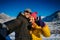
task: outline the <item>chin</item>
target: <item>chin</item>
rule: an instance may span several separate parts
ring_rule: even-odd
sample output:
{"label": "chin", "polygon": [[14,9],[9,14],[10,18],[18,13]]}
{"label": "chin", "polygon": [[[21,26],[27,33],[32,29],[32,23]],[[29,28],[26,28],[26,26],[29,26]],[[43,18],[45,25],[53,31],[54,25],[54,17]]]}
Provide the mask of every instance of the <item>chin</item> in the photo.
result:
{"label": "chin", "polygon": [[29,18],[27,15],[26,18]]}

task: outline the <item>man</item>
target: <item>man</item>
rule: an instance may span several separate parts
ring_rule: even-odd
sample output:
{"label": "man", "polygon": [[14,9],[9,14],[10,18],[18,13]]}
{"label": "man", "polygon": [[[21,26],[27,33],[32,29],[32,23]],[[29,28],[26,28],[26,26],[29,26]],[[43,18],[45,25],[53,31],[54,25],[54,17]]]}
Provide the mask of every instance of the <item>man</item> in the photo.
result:
{"label": "man", "polygon": [[16,17],[18,18],[16,19],[21,18],[20,21],[21,19],[21,25],[19,27],[21,28],[17,28],[16,32],[15,30],[16,36],[15,34],[16,40],[32,40],[29,30],[28,31],[29,19],[28,18],[30,17],[30,13],[31,13],[29,9],[26,9],[23,14],[19,14],[20,17]]}
{"label": "man", "polygon": [[15,40],[32,40],[30,33],[28,29],[29,23],[29,19],[28,19],[30,16],[31,11],[28,9],[24,10],[24,12],[22,15],[20,12],[16,19],[3,23],[3,25],[5,25],[8,31],[7,30],[8,34],[6,36],[14,31],[15,31],[16,35],[15,36]]}

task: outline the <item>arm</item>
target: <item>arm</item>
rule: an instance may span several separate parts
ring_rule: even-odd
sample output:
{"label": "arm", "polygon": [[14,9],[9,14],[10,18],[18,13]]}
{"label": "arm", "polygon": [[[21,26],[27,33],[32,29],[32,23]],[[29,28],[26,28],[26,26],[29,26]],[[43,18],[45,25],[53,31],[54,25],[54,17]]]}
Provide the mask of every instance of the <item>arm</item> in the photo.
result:
{"label": "arm", "polygon": [[50,30],[47,24],[46,23],[44,27],[38,26],[35,22],[33,25],[33,28],[37,29],[38,31],[38,29],[42,31],[40,31],[42,35],[46,37],[50,37],[51,33],[50,34]]}
{"label": "arm", "polygon": [[43,35],[43,36],[47,37],[51,37],[49,36],[51,35],[50,30],[47,24],[41,29],[41,31]]}
{"label": "arm", "polygon": [[8,34],[12,33],[14,31],[20,26],[22,21],[20,20],[22,19],[18,20],[20,19],[15,19],[4,23],[8,29]]}
{"label": "arm", "polygon": [[32,25],[33,28],[41,30],[40,29],[42,28],[35,23]]}
{"label": "arm", "polygon": [[45,37],[49,37],[51,35],[50,30],[47,24],[44,23],[41,19],[41,17],[39,17],[39,19],[37,22],[36,21],[37,25],[41,26],[41,32]]}

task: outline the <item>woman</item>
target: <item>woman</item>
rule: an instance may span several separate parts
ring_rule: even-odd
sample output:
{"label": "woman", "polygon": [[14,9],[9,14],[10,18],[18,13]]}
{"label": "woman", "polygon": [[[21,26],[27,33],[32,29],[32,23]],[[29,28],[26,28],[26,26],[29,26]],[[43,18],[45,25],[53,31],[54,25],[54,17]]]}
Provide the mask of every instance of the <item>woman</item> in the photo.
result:
{"label": "woman", "polygon": [[[42,38],[41,38],[41,34],[44,35],[45,37],[49,37],[50,36],[50,29],[48,27],[47,24],[46,24],[42,27],[42,25],[40,26],[40,22],[38,22],[37,23],[35,22],[37,18],[37,12],[34,12],[31,14],[30,21],[32,23],[32,28],[31,28],[30,33],[32,35],[32,40],[42,40]],[[40,21],[40,20],[37,20]],[[43,24],[43,23],[42,24]]]}

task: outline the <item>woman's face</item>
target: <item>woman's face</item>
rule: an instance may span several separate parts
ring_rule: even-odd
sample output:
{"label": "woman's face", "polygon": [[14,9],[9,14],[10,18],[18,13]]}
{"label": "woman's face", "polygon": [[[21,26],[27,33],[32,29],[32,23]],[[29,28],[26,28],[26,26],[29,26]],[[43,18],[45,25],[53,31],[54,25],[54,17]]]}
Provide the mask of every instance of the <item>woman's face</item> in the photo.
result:
{"label": "woman's face", "polygon": [[35,17],[30,16],[30,18],[29,18],[31,23],[33,23],[35,21],[34,18]]}

